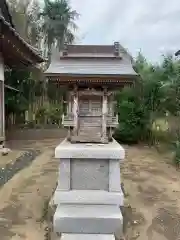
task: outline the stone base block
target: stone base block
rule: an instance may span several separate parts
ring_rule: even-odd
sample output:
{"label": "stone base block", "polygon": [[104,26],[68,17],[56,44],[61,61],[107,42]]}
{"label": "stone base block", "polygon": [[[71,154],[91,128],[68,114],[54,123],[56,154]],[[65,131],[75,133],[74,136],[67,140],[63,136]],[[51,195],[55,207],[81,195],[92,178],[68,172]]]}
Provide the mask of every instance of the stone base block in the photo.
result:
{"label": "stone base block", "polygon": [[79,205],[80,204],[99,205],[112,205],[123,206],[124,198],[123,192],[111,192],[100,190],[80,190],[62,191],[58,190],[58,188],[57,188],[54,195],[54,204],[75,204]]}
{"label": "stone base block", "polygon": [[124,159],[125,155],[125,151],[121,145],[119,144],[113,139],[113,141],[107,144],[99,144],[95,143],[89,144],[81,143],[73,144],[68,141],[65,139],[60,145],[56,147],[55,152],[55,158],[62,159],[69,159],[73,158],[78,159],[88,158],[93,159],[117,159],[121,161]]}
{"label": "stone base block", "polygon": [[78,205],[60,204],[57,208],[54,217],[54,232],[68,233],[99,234],[114,234],[119,227],[123,225],[123,219],[122,215],[118,206],[104,205]]}
{"label": "stone base block", "polygon": [[114,235],[108,234],[103,235],[105,234],[62,234],[61,240],[115,240],[115,239]]}

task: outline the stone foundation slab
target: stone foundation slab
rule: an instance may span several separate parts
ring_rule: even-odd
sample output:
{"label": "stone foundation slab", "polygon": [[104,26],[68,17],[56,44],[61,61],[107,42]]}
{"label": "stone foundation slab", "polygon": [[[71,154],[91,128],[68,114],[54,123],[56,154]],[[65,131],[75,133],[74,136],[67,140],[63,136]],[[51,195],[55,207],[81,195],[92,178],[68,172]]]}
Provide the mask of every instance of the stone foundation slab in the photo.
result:
{"label": "stone foundation slab", "polygon": [[55,192],[53,200],[55,205],[56,204],[77,204],[77,205],[81,204],[100,205],[112,205],[123,206],[124,195],[122,191],[120,192],[111,192],[100,190],[78,190],[66,191],[62,191],[58,190],[58,186]]}
{"label": "stone foundation slab", "polygon": [[65,205],[60,204],[57,208],[54,217],[54,228],[55,232],[68,233],[98,234],[114,234],[119,227],[122,226],[123,220],[120,210],[117,206],[103,205],[73,205],[63,204]]}
{"label": "stone foundation slab", "polygon": [[61,144],[56,147],[55,152],[55,158],[63,159],[63,158],[67,159],[76,158],[76,159],[83,158],[90,158],[95,160],[98,159],[114,159],[123,160],[125,156],[125,152],[123,148],[113,139],[113,141],[107,144],[100,144],[94,143],[90,144],[81,143],[73,144],[68,141],[65,139]]}

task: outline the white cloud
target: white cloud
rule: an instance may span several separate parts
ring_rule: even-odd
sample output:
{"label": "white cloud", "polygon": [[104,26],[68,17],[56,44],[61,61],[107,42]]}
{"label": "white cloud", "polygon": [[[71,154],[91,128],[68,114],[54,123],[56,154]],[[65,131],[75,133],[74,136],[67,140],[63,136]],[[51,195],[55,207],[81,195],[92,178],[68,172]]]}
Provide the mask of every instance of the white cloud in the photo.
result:
{"label": "white cloud", "polygon": [[77,33],[82,43],[93,44],[111,44],[115,41],[120,41],[123,46],[129,49],[129,50],[134,56],[139,49],[151,60],[158,60],[162,53],[171,51],[173,52],[180,48],[180,0],[127,0],[126,1],[120,0],[71,0],[72,6],[75,9],[79,12],[81,16],[77,23],[79,27],[79,29]]}

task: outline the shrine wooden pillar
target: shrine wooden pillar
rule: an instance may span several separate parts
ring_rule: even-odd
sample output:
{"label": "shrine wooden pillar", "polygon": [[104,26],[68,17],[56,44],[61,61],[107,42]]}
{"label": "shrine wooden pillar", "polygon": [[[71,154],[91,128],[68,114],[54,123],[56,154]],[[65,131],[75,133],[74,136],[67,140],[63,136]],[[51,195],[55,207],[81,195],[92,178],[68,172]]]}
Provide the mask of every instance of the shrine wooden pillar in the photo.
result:
{"label": "shrine wooden pillar", "polygon": [[77,135],[78,133],[78,114],[79,110],[78,95],[78,90],[77,86],[74,87],[73,98],[73,116],[74,126],[74,130],[73,128],[74,135]]}
{"label": "shrine wooden pillar", "polygon": [[68,102],[67,103],[67,114],[71,114],[72,112],[72,94],[70,91],[67,97]]}
{"label": "shrine wooden pillar", "polygon": [[0,52],[0,142],[4,141],[5,139],[5,115],[4,106],[5,108],[4,99],[4,65],[3,58]]}
{"label": "shrine wooden pillar", "polygon": [[[108,115],[110,116],[111,120],[114,115],[113,100],[113,93],[112,91],[109,95],[108,102]],[[112,127],[109,127],[107,130],[108,141],[112,141]]]}
{"label": "shrine wooden pillar", "polygon": [[113,94],[112,92],[109,96],[108,107],[108,112],[111,116],[115,113],[112,112],[114,111],[113,106]]}
{"label": "shrine wooden pillar", "polygon": [[107,93],[107,88],[104,88],[103,94],[102,105],[102,140],[105,140],[107,136],[107,118],[108,108]]}

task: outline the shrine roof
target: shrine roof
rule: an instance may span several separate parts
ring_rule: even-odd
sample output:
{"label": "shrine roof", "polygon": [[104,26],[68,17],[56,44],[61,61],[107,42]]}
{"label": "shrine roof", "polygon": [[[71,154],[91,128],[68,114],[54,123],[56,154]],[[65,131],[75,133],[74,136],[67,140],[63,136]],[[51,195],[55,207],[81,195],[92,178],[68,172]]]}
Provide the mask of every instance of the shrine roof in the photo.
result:
{"label": "shrine roof", "polygon": [[105,75],[103,76],[109,75],[113,75],[117,76],[122,75],[132,75],[136,76],[138,74],[134,70],[132,64],[132,57],[128,54],[126,50],[119,45],[118,54],[115,54],[115,49],[114,45],[71,45],[66,48],[66,54],[60,53],[53,51],[51,64],[45,73],[46,76],[61,75]]}
{"label": "shrine roof", "polygon": [[5,0],[2,0],[0,6],[0,22],[1,36],[0,43],[1,47],[0,51],[2,52],[5,62],[6,62],[7,59],[7,64],[10,63],[10,65],[15,63],[16,62],[24,62],[25,65],[33,64],[37,63],[41,63],[45,61],[40,54],[40,52],[25,41],[19,34],[16,30],[13,24],[11,15],[10,15],[9,11],[8,6]]}
{"label": "shrine roof", "polygon": [[[31,53],[36,58],[37,62],[43,62],[44,60],[40,55],[39,51],[26,42],[16,31],[11,25],[10,23],[6,22],[6,21],[2,15],[0,15],[0,24],[1,24],[9,30],[13,35],[13,36],[16,40],[17,41]],[[13,41],[12,39],[11,41]]]}
{"label": "shrine roof", "polygon": [[[59,53],[60,58],[67,58],[65,59],[71,58],[88,57],[114,57],[114,46],[112,45],[67,45],[63,51]],[[67,54],[64,56],[63,57],[63,53],[66,51]]]}
{"label": "shrine roof", "polygon": [[104,59],[106,60],[76,60],[64,60],[50,65],[49,69],[44,73],[47,75],[60,74],[64,75],[68,74],[69,75],[73,74],[90,75],[137,75],[132,66],[124,62],[114,59],[116,60],[111,60]]}

